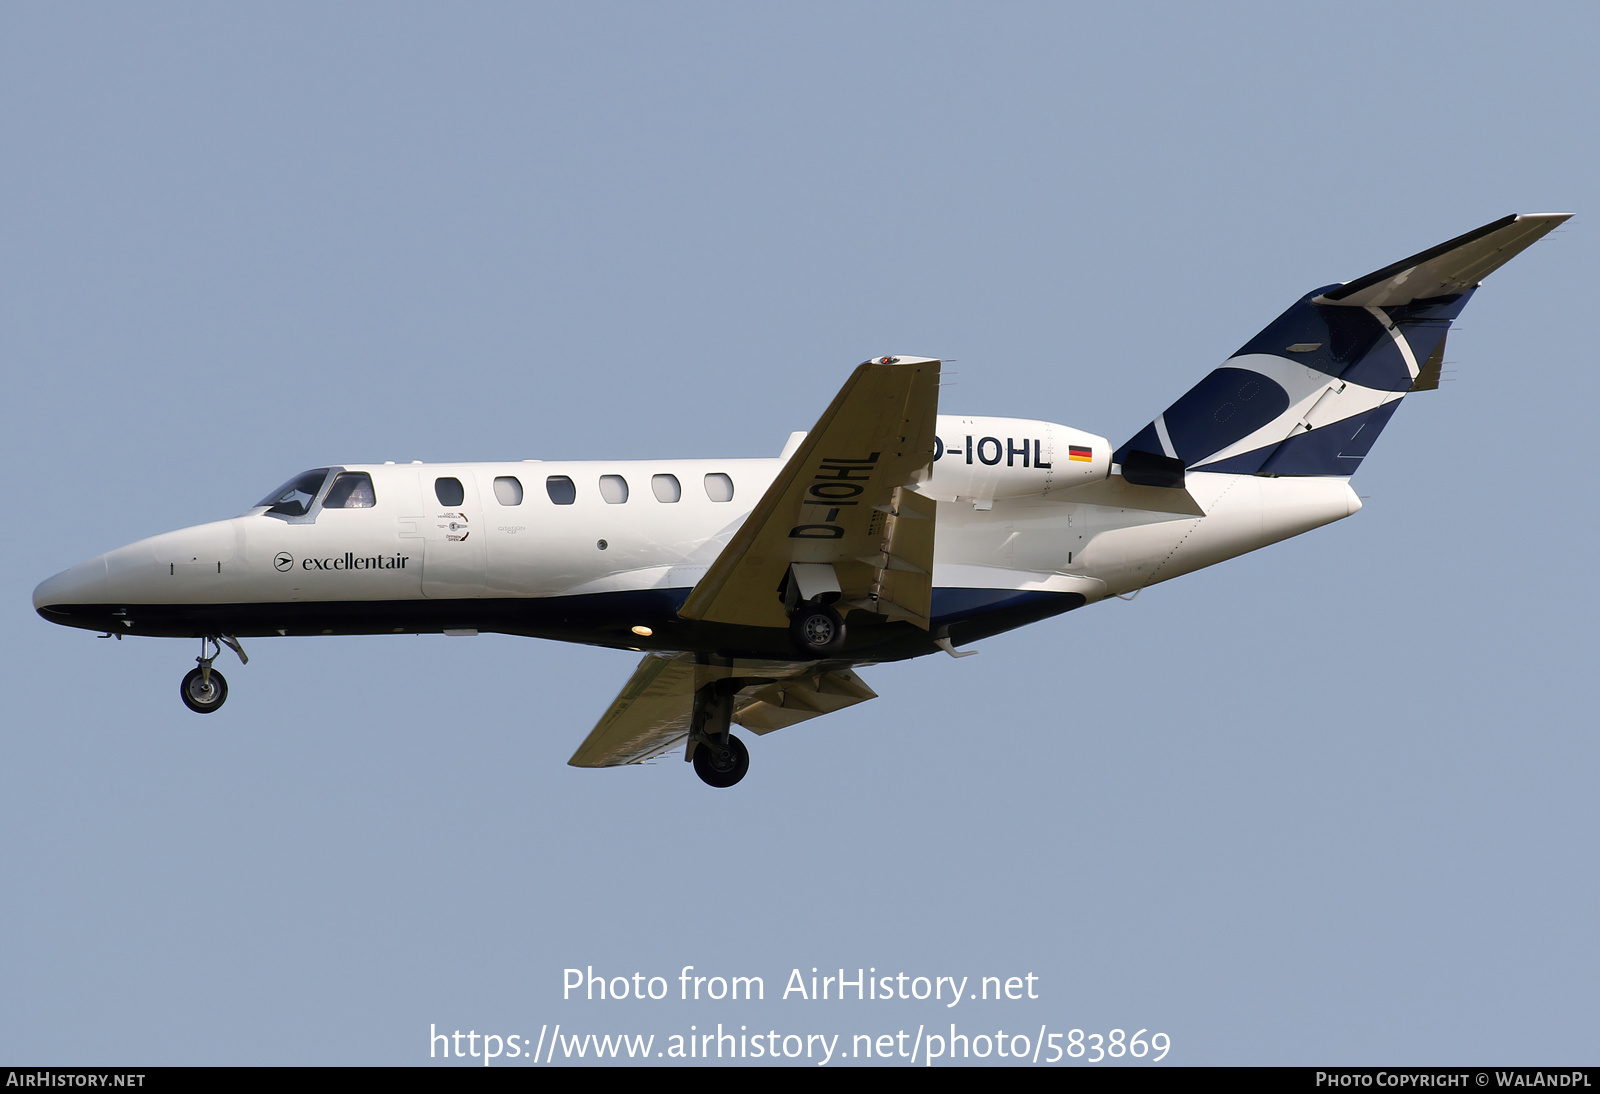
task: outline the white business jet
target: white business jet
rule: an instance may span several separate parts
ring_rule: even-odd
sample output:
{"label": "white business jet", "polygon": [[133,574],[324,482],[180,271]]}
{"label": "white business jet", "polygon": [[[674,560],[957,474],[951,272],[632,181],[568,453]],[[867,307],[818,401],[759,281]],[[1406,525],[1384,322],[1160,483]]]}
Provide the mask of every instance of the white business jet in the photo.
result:
{"label": "white business jet", "polygon": [[940,652],[964,657],[957,647],[1232,558],[1355,513],[1361,504],[1347,483],[1406,393],[1438,386],[1446,331],[1483,278],[1568,218],[1565,214],[1511,215],[1356,280],[1311,291],[1125,444],[1048,421],[939,415],[939,360],[885,356],[858,366],[810,432],[794,434],[778,459],[324,466],[295,476],[241,516],[144,539],[48,578],[34,591],[35,610],[48,621],[111,634],[199,638],[200,657],[181,683],[181,700],[199,714],[218,711],[229,691],[213,660],[228,646],[245,662],[242,638],[309,635],[498,632],[645,652],[631,679],[569,761],[578,768],[638,764],[678,748],[706,783],[724,788],[740,781],[750,762],[733,722],[759,736],[875,697],[855,668]]}

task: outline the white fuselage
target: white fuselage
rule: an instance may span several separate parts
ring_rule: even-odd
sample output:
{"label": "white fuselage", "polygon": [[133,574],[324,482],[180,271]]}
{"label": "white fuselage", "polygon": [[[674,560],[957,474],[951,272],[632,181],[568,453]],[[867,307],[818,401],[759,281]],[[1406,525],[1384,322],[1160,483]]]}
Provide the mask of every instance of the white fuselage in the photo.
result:
{"label": "white fuselage", "polygon": [[[130,633],[342,633],[459,628],[503,629],[491,617],[476,615],[471,604],[692,589],[783,466],[783,459],[346,465],[337,469],[370,475],[373,503],[360,509],[313,507],[302,519],[284,519],[260,506],[239,517],[159,535],[109,552],[46,580],[35,593],[36,608],[60,622]],[[1080,594],[1085,603],[1143,588],[1344,517],[1360,507],[1345,479],[1189,473],[1187,491],[1204,515],[1145,507],[1172,491],[1123,487],[1111,469],[1106,439],[1045,421],[947,416],[938,417],[939,456],[919,492],[938,500],[935,547],[935,624],[942,590],[1003,590]],[[158,606],[193,622],[199,608],[252,606],[250,626],[231,625],[219,614],[212,628],[146,625]],[[449,613],[398,619],[392,609],[403,602],[450,602]],[[344,622],[287,608],[337,604]],[[460,482],[460,501],[441,502],[439,480]],[[59,606],[98,607],[69,619],[50,612]],[[363,620],[363,603],[390,607]],[[622,644],[613,636],[595,636],[599,644]],[[275,626],[272,605],[287,606]]]}

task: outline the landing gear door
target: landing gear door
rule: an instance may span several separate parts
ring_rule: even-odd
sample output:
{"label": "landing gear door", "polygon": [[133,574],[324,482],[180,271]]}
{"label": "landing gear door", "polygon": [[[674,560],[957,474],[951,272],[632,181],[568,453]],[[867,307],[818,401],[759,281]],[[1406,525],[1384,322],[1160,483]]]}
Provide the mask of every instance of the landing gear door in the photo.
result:
{"label": "landing gear door", "polygon": [[474,479],[470,474],[459,472],[452,474],[442,469],[422,470],[420,483],[424,514],[418,528],[424,540],[423,594],[428,598],[451,599],[481,597],[485,591],[486,534],[482,524],[482,512]]}

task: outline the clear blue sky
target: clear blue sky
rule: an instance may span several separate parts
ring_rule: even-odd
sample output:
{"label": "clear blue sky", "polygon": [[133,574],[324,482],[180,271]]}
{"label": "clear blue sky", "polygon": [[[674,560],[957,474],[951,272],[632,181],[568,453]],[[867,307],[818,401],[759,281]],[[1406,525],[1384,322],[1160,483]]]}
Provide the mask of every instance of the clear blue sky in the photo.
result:
{"label": "clear blue sky", "polygon": [[[687,1033],[689,1024],[853,1036],[957,1023],[961,1032],[1163,1030],[1178,1063],[1593,1063],[1600,1015],[1594,674],[1593,311],[1598,16],[1590,5],[1259,5],[163,4],[7,4],[0,13],[0,327],[7,388],[0,441],[13,488],[0,641],[8,707],[0,753],[0,1062],[95,1063],[426,1063],[429,1030]],[[494,636],[255,641],[217,716],[189,715],[176,694],[191,642],[99,640],[37,619],[31,587],[68,564],[149,534],[235,514],[298,469],[358,461],[775,455],[866,356],[909,352],[952,360],[944,410],[1048,418],[1122,441],[1309,288],[1359,275],[1512,211],[1579,215],[1485,283],[1450,340],[1451,384],[1406,403],[1354,481],[1367,507],[1353,519],[1199,574],[980,644],[983,655],[866,669],[880,700],[754,742],[752,774],[733,792],[709,791],[680,763],[597,773],[564,763],[632,669],[629,654]],[[813,1005],[776,998],[793,968],[973,977],[1036,974],[1037,1001]],[[590,965],[610,975],[763,975],[769,999],[757,1004],[563,1002],[562,969]]]}

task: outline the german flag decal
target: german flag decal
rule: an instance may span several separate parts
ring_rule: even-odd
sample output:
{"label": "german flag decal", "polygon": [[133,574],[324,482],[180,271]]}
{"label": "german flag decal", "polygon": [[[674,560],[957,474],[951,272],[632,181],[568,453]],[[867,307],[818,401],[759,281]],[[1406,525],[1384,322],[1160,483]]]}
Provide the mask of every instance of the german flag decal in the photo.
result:
{"label": "german flag decal", "polygon": [[1092,450],[1090,447],[1078,446],[1069,446],[1069,460],[1077,461],[1092,462]]}

